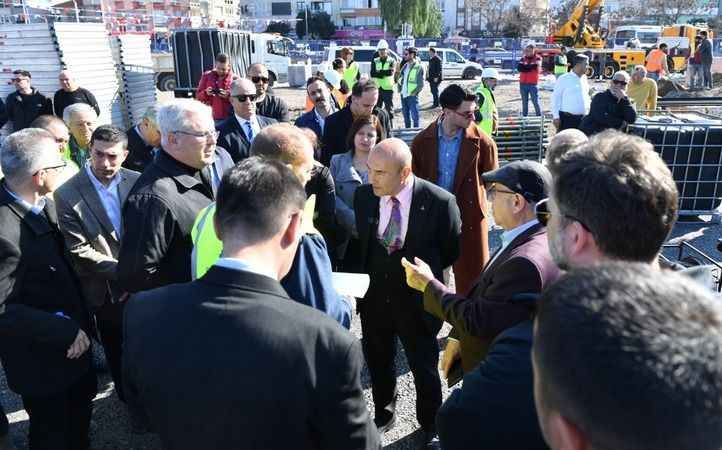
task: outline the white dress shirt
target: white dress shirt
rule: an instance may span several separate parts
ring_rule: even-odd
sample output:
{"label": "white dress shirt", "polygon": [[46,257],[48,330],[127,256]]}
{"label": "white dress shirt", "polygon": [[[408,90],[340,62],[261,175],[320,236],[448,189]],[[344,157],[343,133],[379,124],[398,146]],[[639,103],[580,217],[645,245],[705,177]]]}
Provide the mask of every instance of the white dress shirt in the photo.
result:
{"label": "white dress shirt", "polygon": [[88,163],[85,167],[86,172],[92,183],[100,199],[104,209],[114,228],[118,237],[121,235],[121,211],[120,198],[118,188],[121,178],[117,173],[107,187],[100,182],[92,171]]}
{"label": "white dress shirt", "polygon": [[507,230],[502,233],[501,238],[502,244],[500,248],[493,256],[484,268],[489,268],[492,263],[509,245],[515,239],[524,232],[530,228],[538,224],[540,222],[536,219],[532,219],[531,221],[527,222],[516,227],[510,230]]}
{"label": "white dress shirt", "polygon": [[257,136],[261,129],[261,128],[256,115],[252,115],[250,119],[245,119],[241,117],[234,113],[236,119],[240,125],[243,131],[248,139],[247,125],[245,124],[250,123],[253,133],[253,137]]}
{"label": "white dress shirt", "polygon": [[275,280],[277,280],[277,276],[269,271],[263,268],[253,266],[246,261],[234,258],[225,257],[221,257],[216,261],[214,265],[230,269],[235,270],[245,271],[260,275],[266,276]]}
{"label": "white dress shirt", "polygon": [[[414,183],[414,177],[412,174],[410,181],[395,197],[400,202],[401,223],[400,232],[401,246],[403,246],[408,228],[409,217]],[[381,196],[379,203],[379,222],[377,232],[377,237],[381,240],[391,218],[393,206],[392,196]]]}
{"label": "white dress shirt", "polygon": [[321,116],[315,108],[315,106],[313,110],[315,115],[315,116],[320,126],[321,134],[325,133],[324,132],[325,126],[325,118]]}
{"label": "white dress shirt", "polygon": [[560,111],[576,115],[583,115],[588,114],[591,101],[589,94],[589,88],[586,75],[579,77],[575,72],[568,72],[557,79],[554,89],[552,99],[552,113],[554,119],[558,119]]}

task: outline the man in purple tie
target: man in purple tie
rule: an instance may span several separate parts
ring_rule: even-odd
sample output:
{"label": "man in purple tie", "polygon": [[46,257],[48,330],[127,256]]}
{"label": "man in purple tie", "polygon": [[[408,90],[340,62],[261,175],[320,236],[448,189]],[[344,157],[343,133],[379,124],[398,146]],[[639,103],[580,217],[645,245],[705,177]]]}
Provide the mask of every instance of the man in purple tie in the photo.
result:
{"label": "man in purple tie", "polygon": [[437,369],[439,351],[436,338],[442,322],[424,311],[421,294],[407,287],[401,260],[403,256],[412,261],[416,257],[428,261],[436,277],[441,280],[443,270],[453,264],[459,255],[459,241],[461,230],[460,214],[454,196],[446,191],[412,174],[412,155],[407,145],[399,139],[390,138],[378,143],[370,153],[368,159],[369,185],[360,186],[355,193],[354,206],[358,233],[361,245],[357,260],[358,271],[369,274],[371,281],[366,295],[359,303],[363,335],[363,346],[372,381],[372,391],[375,407],[375,423],[382,434],[395,424],[396,379],[394,363],[396,355],[396,336],[400,339],[413,375],[417,394],[417,419],[423,431],[422,448],[437,448],[435,417],[442,400],[440,376]]}

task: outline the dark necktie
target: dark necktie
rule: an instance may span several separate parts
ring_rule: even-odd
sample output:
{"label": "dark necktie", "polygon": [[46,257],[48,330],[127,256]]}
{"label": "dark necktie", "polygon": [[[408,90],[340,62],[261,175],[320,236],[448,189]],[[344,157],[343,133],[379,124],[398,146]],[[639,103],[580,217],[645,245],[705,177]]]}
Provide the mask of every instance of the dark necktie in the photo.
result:
{"label": "dark necktie", "polygon": [[390,197],[393,204],[389,221],[385,230],[382,236],[382,242],[389,255],[402,247],[401,230],[401,220],[400,201],[395,197]]}
{"label": "dark necktie", "polygon": [[246,121],[245,123],[246,127],[246,132],[249,143],[252,142],[252,141],[254,137],[252,126],[250,121]]}

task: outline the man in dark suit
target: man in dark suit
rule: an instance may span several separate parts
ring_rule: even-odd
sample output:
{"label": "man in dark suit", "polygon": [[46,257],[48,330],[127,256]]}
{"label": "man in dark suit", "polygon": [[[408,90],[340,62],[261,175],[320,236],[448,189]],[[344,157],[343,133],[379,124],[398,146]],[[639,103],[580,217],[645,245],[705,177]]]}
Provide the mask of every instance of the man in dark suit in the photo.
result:
{"label": "man in dark suit", "polygon": [[251,143],[256,135],[266,126],[276,123],[275,119],[257,115],[255,102],[257,98],[256,87],[249,79],[237,79],[232,82],[230,100],[234,113],[218,126],[218,145],[222,147],[230,154],[235,164],[248,157]]}
{"label": "man in dark suit", "polygon": [[215,225],[223,242],[224,254],[204,276],[191,283],[169,286],[134,296],[126,306],[124,367],[129,404],[148,420],[153,429],[159,433],[164,447],[179,450],[204,448],[264,450],[307,449],[379,449],[379,437],[368,416],[360,380],[362,357],[359,342],[325,314],[291,300],[278,282],[290,269],[302,232],[302,215],[306,197],[302,184],[285,163],[252,156],[231,169],[223,178],[218,197]]}
{"label": "man in dark suit", "polygon": [[322,142],[321,163],[326,166],[330,166],[331,157],[335,154],[344,153],[349,150],[346,145],[348,132],[353,124],[354,118],[363,115],[376,115],[384,129],[386,135],[390,135],[391,127],[391,122],[387,113],[383,109],[375,107],[379,94],[378,86],[372,80],[361,80],[354,85],[349,104],[339,111],[327,117],[325,125]]}
{"label": "man in dark suit", "polygon": [[0,337],[0,353],[10,389],[21,395],[30,421],[29,446],[30,450],[86,450],[89,446],[88,433],[92,408],[92,400],[97,390],[95,374],[90,365],[90,320],[86,310],[79,280],[74,271],[57,222],[54,203],[45,196],[57,187],[59,170],[65,166],[52,135],[44,130],[30,128],[11,134],[3,144],[0,160],[5,177],[0,184]]}
{"label": "man in dark suit", "polygon": [[123,167],[142,173],[147,166],[151,163],[155,155],[154,149],[160,146],[161,136],[157,121],[159,105],[151,105],[146,110],[140,122],[127,131],[128,145],[128,156],[123,163]]}
{"label": "man in dark suit", "polygon": [[442,68],[442,62],[436,51],[433,47],[429,47],[429,56],[427,80],[428,81],[433,98],[432,108],[437,108],[439,105],[439,96],[438,87],[443,79]]}
{"label": "man in dark suit", "polygon": [[332,100],[332,95],[326,83],[323,79],[316,77],[312,77],[307,80],[307,93],[314,105],[313,109],[303,114],[296,120],[295,125],[300,128],[308,128],[312,130],[317,137],[318,142],[321,142],[323,136],[326,120],[335,110]]}
{"label": "man in dark suit", "polygon": [[551,184],[551,175],[546,167],[536,161],[515,161],[499,169],[482,174],[482,179],[487,186],[487,196],[494,218],[494,222],[505,230],[502,236],[502,245],[486,265],[468,293],[453,293],[434,277],[430,267],[418,257],[414,262],[403,260],[409,286],[424,293],[424,307],[426,311],[453,325],[442,363],[442,370],[448,375],[450,369],[460,358],[464,373],[472,371],[484,357],[492,340],[503,330],[529,318],[530,313],[528,307],[508,301],[516,294],[539,293],[558,277],[559,270],[553,261],[549,252],[545,227],[536,219],[534,208],[536,203],[546,198]]}
{"label": "man in dark suit", "polygon": [[256,107],[259,115],[271,118],[278,122],[290,122],[289,111],[287,103],[279,96],[273,95],[270,85],[271,81],[268,69],[262,63],[254,63],[249,66],[247,70],[247,77],[255,86],[255,93],[258,95]]}
{"label": "man in dark suit", "polygon": [[124,234],[118,256],[117,275],[119,285],[124,291],[135,292],[174,283],[185,282],[191,279],[190,260],[192,248],[191,230],[198,212],[214,200],[221,176],[234,164],[227,152],[216,145],[216,133],[210,108],[197,101],[184,99],[171,102],[161,107],[158,119],[161,132],[161,146],[155,159],[139,178],[133,187],[123,208],[122,215]]}
{"label": "man in dark suit", "polygon": [[80,278],[89,308],[95,315],[100,338],[108,361],[118,397],[123,400],[121,373],[122,327],[122,309],[127,295],[115,284],[117,261],[122,233],[121,214],[122,207],[133,185],[141,174],[121,167],[128,153],[126,134],[121,130],[108,125],[97,127],[91,138],[89,164],[57,190],[54,196],[57,206],[60,227]]}
{"label": "man in dark suit", "polygon": [[458,257],[461,220],[454,196],[426,181],[415,177],[411,172],[411,154],[407,145],[401,140],[392,138],[377,144],[370,153],[368,160],[370,185],[359,186],[353,203],[360,244],[359,270],[370,275],[370,286],[365,297],[359,302],[364,349],[372,380],[372,390],[376,413],[375,421],[381,432],[389,429],[395,424],[396,380],[394,366],[396,344],[395,337],[399,336],[414,377],[417,395],[417,418],[424,432],[423,449],[437,441],[434,422],[436,413],[441,403],[441,389],[438,371],[438,348],[436,337],[442,322],[424,311],[421,295],[407,286],[401,264],[401,257],[428,259],[435,276],[441,277],[443,270],[451,265]]}

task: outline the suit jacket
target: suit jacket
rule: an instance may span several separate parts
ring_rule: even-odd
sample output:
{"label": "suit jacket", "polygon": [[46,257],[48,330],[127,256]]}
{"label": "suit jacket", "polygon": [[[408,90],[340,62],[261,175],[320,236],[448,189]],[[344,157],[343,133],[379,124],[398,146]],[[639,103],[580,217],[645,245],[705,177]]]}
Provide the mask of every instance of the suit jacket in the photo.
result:
{"label": "suit jacket", "polygon": [[153,161],[153,146],[147,145],[137,130],[137,126],[134,126],[127,130],[128,144],[128,149],[129,153],[122,167],[142,173],[147,166]]}
{"label": "suit jacket", "polygon": [[321,142],[323,134],[320,123],[317,117],[314,109],[309,110],[311,111],[306,112],[297,118],[295,122],[295,126],[302,128],[308,128],[312,130],[316,135],[319,142]]}
{"label": "suit jacket", "polygon": [[514,295],[525,293],[539,293],[559,277],[559,270],[549,254],[546,230],[542,225],[536,224],[519,235],[484,268],[467,295],[458,295],[451,292],[441,283],[435,280],[429,283],[424,293],[424,305],[426,310],[453,325],[452,335],[460,340],[462,364],[465,373],[472,371],[484,357],[492,340],[502,331],[529,318],[530,310],[524,305],[509,301]]}
{"label": "suit jacket", "polygon": [[538,422],[533,393],[533,373],[531,359],[533,320],[525,321],[502,332],[493,343],[486,359],[465,376],[461,388],[455,389],[439,410],[436,421],[442,448],[446,450],[487,449],[526,450],[547,450]]}
{"label": "suit jacket", "polygon": [[[72,257],[76,269],[82,281],[83,290],[90,307],[94,309],[103,305],[109,294],[117,298],[123,291],[112,283],[116,278],[117,259],[120,248],[120,239],[86,170],[84,168],[59,188],[54,194],[58,212],[60,227]],[[118,186],[121,208],[140,173],[122,167],[117,175],[121,180]]]}
{"label": "suit jacket", "polygon": [[10,388],[20,395],[44,396],[57,393],[69,387],[89,370],[91,349],[77,359],[67,359],[66,353],[81,328],[90,336],[90,322],[79,283],[58,227],[55,206],[48,198],[43,214],[38,215],[24,210],[7,191],[4,182],[0,186],[0,355]]}
{"label": "suit jacket", "polygon": [[428,68],[429,66],[427,77],[427,81],[432,82],[436,78],[438,78],[438,84],[443,80],[442,69],[442,64],[441,59],[437,54],[437,56],[430,58],[428,64]]}
{"label": "suit jacket", "polygon": [[700,45],[700,52],[701,60],[702,64],[711,65],[713,62],[713,54],[712,43],[710,39],[703,39]]}
{"label": "suit jacket", "polygon": [[[354,121],[349,104],[344,108],[328,116],[325,123],[322,144],[322,150],[321,163],[326,166],[330,166],[331,157],[336,154],[344,153],[350,149],[346,146],[347,139],[347,135]],[[392,125],[388,115],[384,110],[375,107],[372,112],[379,120],[385,132],[386,137],[390,136]]]}
{"label": "suit jacket", "polygon": [[[398,251],[412,262],[414,257],[419,257],[429,264],[436,277],[441,278],[444,269],[452,265],[459,255],[459,241],[461,222],[458,208],[454,196],[440,188],[420,178],[415,178],[409,215],[408,228],[402,249]],[[360,251],[355,266],[357,271],[370,274],[372,269],[369,253],[371,246],[376,239],[379,220],[379,197],[375,196],[371,185],[367,184],[357,188],[354,200],[355,219],[360,243]],[[398,305],[423,312],[421,294],[407,286],[400,263],[397,268],[400,279],[392,282],[402,284],[407,298],[394,299]],[[364,299],[373,302],[381,298],[386,299],[390,293],[388,280],[376,280],[372,275],[371,284]]]}
{"label": "suit jacket", "polygon": [[[484,133],[482,133],[474,123],[465,131],[459,152],[452,192],[456,197],[462,219],[461,253],[453,268],[455,277],[456,288],[458,292],[467,292],[476,277],[489,259],[487,208],[485,197],[485,190],[481,175],[498,167],[498,157],[496,143]],[[438,179],[438,122],[434,122],[414,138],[411,147],[413,158],[413,173],[419,177],[436,183]]]}
{"label": "suit jacket", "polygon": [[128,403],[159,435],[167,450],[225,449],[379,449],[379,439],[375,426],[369,419],[360,379],[363,360],[359,341],[325,314],[291,300],[277,281],[255,273],[213,266],[203,277],[191,283],[168,286],[134,296],[126,305],[124,323],[124,373]]}
{"label": "suit jacket", "polygon": [[[233,114],[217,127],[219,134],[217,144],[222,147],[228,152],[235,163],[249,157],[250,143],[245,132]],[[278,122],[276,120],[268,117],[257,115],[258,122],[261,129]]]}

